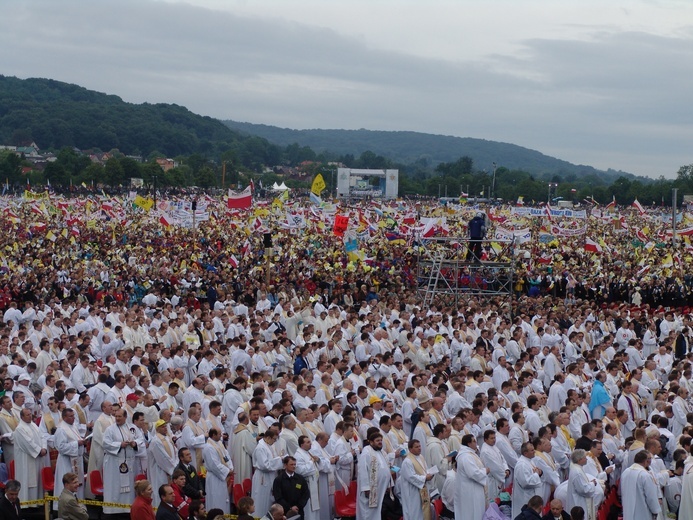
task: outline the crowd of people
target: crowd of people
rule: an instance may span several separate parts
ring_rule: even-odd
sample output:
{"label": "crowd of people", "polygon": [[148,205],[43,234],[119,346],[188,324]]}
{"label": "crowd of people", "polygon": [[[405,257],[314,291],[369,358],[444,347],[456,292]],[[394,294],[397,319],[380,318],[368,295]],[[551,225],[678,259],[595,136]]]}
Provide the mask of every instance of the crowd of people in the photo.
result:
{"label": "crowd of people", "polygon": [[[355,501],[357,519],[433,518],[436,503],[442,517],[464,520],[532,518],[594,520],[602,504],[621,503],[625,520],[643,520],[674,513],[693,519],[692,410],[688,395],[693,388],[688,235],[672,242],[664,214],[623,209],[623,216],[598,209],[574,217],[530,216],[512,209],[397,203],[341,205],[278,202],[243,211],[226,209],[221,201],[207,200],[207,215],[191,227],[170,224],[173,201],[163,200],[150,212],[105,195],[88,198],[1,199],[0,274],[0,379],[0,442],[4,462],[14,470],[0,509],[21,518],[21,503],[42,499],[42,468],[52,467],[60,518],[85,520],[82,500],[103,483],[104,514],[131,512],[132,518],[199,519],[237,512],[243,518],[333,520],[337,492]],[[515,270],[514,294],[481,298],[465,295],[424,305],[417,287],[417,251],[431,235],[466,236],[472,219],[469,262],[509,262]],[[510,259],[493,242],[509,234],[519,238]],[[335,214],[348,216],[350,231],[335,233]],[[262,233],[274,239],[268,260]]]}

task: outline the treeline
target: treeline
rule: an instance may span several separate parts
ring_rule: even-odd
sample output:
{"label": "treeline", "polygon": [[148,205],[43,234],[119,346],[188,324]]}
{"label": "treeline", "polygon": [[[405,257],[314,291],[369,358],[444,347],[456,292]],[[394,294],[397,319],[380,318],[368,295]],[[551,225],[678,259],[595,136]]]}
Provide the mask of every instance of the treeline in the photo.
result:
{"label": "treeline", "polygon": [[[589,197],[606,204],[615,196],[619,203],[629,204],[637,197],[644,205],[671,203],[671,188],[678,187],[680,200],[685,194],[693,194],[692,166],[683,166],[674,180],[661,179],[653,181],[626,175],[615,178],[613,172],[595,173],[569,171],[567,163],[551,173],[532,173],[499,162],[493,173],[488,166],[489,158],[484,155],[482,170],[469,155],[450,162],[437,163],[419,150],[414,160],[400,163],[375,152],[352,153],[321,151],[297,144],[274,144],[262,137],[233,130],[218,120],[197,115],[178,105],[125,103],[119,97],[91,91],[78,86],[47,79],[19,79],[0,75],[0,144],[25,145],[34,141],[43,149],[54,152],[57,159],[46,164],[42,171],[31,171],[32,164],[16,154],[0,151],[0,182],[20,187],[28,181],[33,185],[50,183],[56,187],[91,183],[115,187],[129,185],[131,177],[142,178],[147,185],[170,186],[228,187],[246,184],[251,179],[268,184],[285,180],[290,187],[308,187],[315,173],[322,173],[330,192],[334,189],[336,162],[352,168],[395,168],[400,170],[400,194],[457,197],[462,193],[515,200],[521,195],[527,203],[545,201],[549,196],[549,183],[556,184],[550,196],[580,201]],[[400,148],[392,149],[393,156],[402,157],[401,144],[407,142],[412,147],[422,139],[438,156],[441,136],[393,131],[386,136],[391,147],[400,142]],[[298,168],[300,174],[290,181],[275,173],[266,173],[267,167]],[[111,157],[102,165],[77,150],[89,150],[91,154],[109,150]],[[179,166],[165,173],[154,161],[159,157],[173,158]],[[363,131],[353,134],[364,140]],[[416,137],[417,141],[398,141]],[[548,167],[541,162],[536,167]]]}
{"label": "treeline", "polygon": [[221,163],[198,154],[175,157],[176,167],[166,172],[154,160],[161,155],[153,154],[146,162],[139,162],[117,151],[102,165],[70,148],[64,148],[57,153],[56,160],[47,164],[42,172],[34,171],[26,174],[21,171],[30,164],[27,160],[10,151],[0,151],[0,182],[20,187],[28,181],[31,185],[78,186],[82,184],[110,187],[129,186],[131,178],[142,178],[146,186],[221,188],[244,186],[252,180],[257,184],[261,181],[266,186],[285,181],[290,188],[308,188],[314,176],[321,172],[327,185],[327,192],[332,194],[336,177],[336,161],[349,168],[380,169],[394,168],[400,170],[399,196],[459,197],[465,192],[469,197],[490,196],[513,202],[522,196],[526,204],[547,202],[551,183],[551,198],[561,198],[578,202],[593,198],[601,204],[608,204],[614,197],[618,204],[631,204],[636,197],[643,205],[671,205],[673,187],[678,189],[678,204],[682,202],[684,195],[693,194],[693,165],[681,166],[675,179],[660,179],[647,183],[623,177],[608,185],[598,176],[553,175],[549,178],[544,178],[519,170],[513,170],[500,166],[495,170],[495,187],[493,183],[493,172],[476,170],[471,158],[463,157],[453,163],[442,163],[433,172],[419,165],[399,165],[371,152],[365,152],[358,157],[349,154],[327,159],[307,148],[290,145],[279,153],[280,159],[300,166],[303,176],[301,180],[290,179],[273,172],[259,172],[244,166],[231,150],[223,154]]}

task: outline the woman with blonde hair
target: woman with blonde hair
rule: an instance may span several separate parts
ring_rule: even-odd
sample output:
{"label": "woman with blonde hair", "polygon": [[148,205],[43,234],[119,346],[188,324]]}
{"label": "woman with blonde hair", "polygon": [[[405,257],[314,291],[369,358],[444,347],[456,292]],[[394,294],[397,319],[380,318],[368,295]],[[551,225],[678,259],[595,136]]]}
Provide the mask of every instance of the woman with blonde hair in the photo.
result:
{"label": "woman with blonde hair", "polygon": [[131,511],[130,512],[131,518],[136,518],[139,520],[155,520],[155,516],[152,505],[152,501],[153,489],[149,481],[145,480],[140,480],[135,483],[135,494],[136,496],[131,507]]}

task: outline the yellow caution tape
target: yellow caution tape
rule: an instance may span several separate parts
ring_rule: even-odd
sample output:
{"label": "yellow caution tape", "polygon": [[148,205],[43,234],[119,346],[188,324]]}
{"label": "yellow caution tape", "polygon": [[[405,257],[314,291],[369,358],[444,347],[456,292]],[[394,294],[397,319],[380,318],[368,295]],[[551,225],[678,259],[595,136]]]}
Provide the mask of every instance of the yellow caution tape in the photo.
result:
{"label": "yellow caution tape", "polygon": [[39,505],[44,505],[46,500],[42,499],[37,499],[39,500],[24,501],[20,502],[22,507],[28,506]]}
{"label": "yellow caution tape", "polygon": [[[131,504],[121,504],[109,502],[104,502],[96,500],[78,500],[79,503],[92,506],[125,509],[129,510],[131,508]],[[46,502],[59,501],[59,497],[47,495],[42,499],[21,502],[22,507],[45,505]],[[237,520],[238,516],[236,515],[225,514],[224,517],[231,520]],[[152,509],[156,511],[157,507]]]}

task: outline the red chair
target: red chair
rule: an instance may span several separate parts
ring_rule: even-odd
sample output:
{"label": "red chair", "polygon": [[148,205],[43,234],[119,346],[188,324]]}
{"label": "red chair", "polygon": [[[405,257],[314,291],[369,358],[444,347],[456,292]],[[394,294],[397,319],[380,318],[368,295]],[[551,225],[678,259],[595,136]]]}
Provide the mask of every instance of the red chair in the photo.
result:
{"label": "red chair", "polygon": [[251,494],[252,484],[252,480],[250,479],[245,479],[242,483],[242,485],[243,491],[246,496],[250,496]]}
{"label": "red chair", "polygon": [[436,514],[437,517],[441,517],[440,516],[444,509],[444,505],[442,499],[439,498],[435,500],[432,503],[434,507]]}
{"label": "red chair", "polygon": [[246,496],[244,493],[243,488],[241,484],[235,484],[233,488],[233,497],[235,505],[237,506],[241,498],[245,497]]}
{"label": "red chair", "polygon": [[95,497],[103,497],[104,491],[102,476],[100,470],[93,470],[89,475],[90,488],[92,493]]}
{"label": "red chair", "polygon": [[14,480],[15,478],[15,462],[13,459],[9,464],[8,469],[8,473],[9,479]]}
{"label": "red chair", "polygon": [[356,501],[357,489],[356,482],[354,481],[350,483],[348,496],[343,490],[337,490],[335,493],[335,516],[340,517],[356,517]]}
{"label": "red chair", "polygon": [[42,486],[44,490],[52,493],[54,490],[54,475],[53,470],[50,466],[41,468],[41,474]]}

